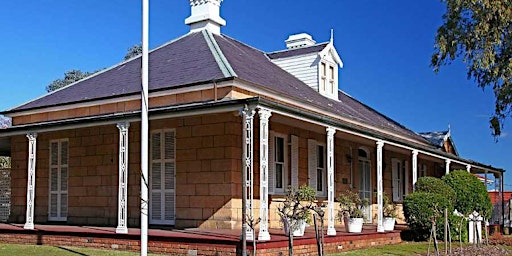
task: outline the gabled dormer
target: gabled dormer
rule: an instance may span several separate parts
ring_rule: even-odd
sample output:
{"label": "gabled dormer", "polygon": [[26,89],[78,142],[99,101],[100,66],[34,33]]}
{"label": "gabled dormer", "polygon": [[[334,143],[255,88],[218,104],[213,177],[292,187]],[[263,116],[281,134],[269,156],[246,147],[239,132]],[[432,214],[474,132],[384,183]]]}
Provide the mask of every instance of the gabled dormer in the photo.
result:
{"label": "gabled dormer", "polygon": [[271,61],[296,77],[324,96],[338,101],[339,68],[343,68],[343,63],[336,50],[331,36],[331,41],[317,44],[315,40],[309,35],[305,33],[300,34],[292,35],[285,41],[287,48],[286,50],[269,53],[268,56]]}

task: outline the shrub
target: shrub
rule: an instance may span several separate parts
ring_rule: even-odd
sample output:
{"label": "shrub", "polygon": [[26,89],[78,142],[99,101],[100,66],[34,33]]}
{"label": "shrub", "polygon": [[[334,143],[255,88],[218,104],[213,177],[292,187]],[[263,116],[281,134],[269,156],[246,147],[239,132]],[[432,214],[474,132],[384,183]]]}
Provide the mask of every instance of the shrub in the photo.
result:
{"label": "shrub", "polygon": [[368,199],[362,199],[359,194],[350,190],[347,191],[340,193],[337,199],[338,203],[339,201],[340,209],[338,213],[338,217],[341,221],[344,217],[357,218],[364,218],[363,208],[369,206],[369,202]]}
{"label": "shrub", "polygon": [[[416,240],[425,240],[429,238],[432,225],[432,220],[437,219],[437,230],[440,231],[443,229],[444,217],[444,209],[448,207],[448,212],[453,212],[453,207],[450,201],[443,195],[434,193],[420,192],[414,192],[407,196],[404,201],[404,214],[408,225]],[[443,233],[439,232],[437,233],[440,235]]]}
{"label": "shrub", "polygon": [[443,195],[453,204],[455,204],[457,196],[456,195],[455,191],[446,183],[442,180],[438,178],[432,177],[422,177],[417,180],[416,187],[416,191],[419,192],[425,192],[438,194]]}
{"label": "shrub", "polygon": [[456,195],[456,201],[454,205],[455,209],[467,216],[475,210],[486,218],[490,217],[492,210],[492,204],[485,186],[476,176],[463,170],[457,170],[443,176],[442,180],[454,190]]}

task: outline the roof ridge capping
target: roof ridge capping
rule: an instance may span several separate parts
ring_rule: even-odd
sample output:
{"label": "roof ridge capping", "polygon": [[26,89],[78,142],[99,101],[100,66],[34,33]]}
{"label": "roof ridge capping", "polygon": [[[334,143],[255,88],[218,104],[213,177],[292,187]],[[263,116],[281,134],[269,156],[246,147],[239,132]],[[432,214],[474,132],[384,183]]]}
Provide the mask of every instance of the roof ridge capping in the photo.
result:
{"label": "roof ridge capping", "polygon": [[229,77],[237,77],[236,73],[227,59],[223,53],[221,49],[217,43],[211,31],[207,30],[202,30],[202,33],[214,58],[223,74],[226,78]]}

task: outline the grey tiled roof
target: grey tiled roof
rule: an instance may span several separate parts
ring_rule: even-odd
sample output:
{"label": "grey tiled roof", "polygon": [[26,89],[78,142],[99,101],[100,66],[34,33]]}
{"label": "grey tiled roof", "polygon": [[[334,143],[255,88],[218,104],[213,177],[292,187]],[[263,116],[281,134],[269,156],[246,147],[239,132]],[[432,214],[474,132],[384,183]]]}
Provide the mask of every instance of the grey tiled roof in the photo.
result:
{"label": "grey tiled roof", "polygon": [[[149,67],[150,91],[152,91],[219,79],[224,77],[211,52],[209,47],[204,38],[203,33],[193,33],[152,51],[149,58]],[[62,89],[49,94],[13,109],[7,112],[18,111],[85,101],[137,94],[141,91],[141,56],[120,64]]]}
{"label": "grey tiled roof", "polygon": [[317,44],[312,46],[293,49],[280,51],[272,52],[267,54],[270,59],[276,59],[289,57],[307,54],[312,53],[318,53],[322,51],[328,44],[328,42],[324,42],[326,43]]}
{"label": "grey tiled roof", "polygon": [[449,131],[439,131],[435,132],[422,132],[418,134],[421,135],[423,137],[433,145],[439,148],[444,146],[444,140],[446,135],[448,135]]}
{"label": "grey tiled roof", "polygon": [[[228,68],[232,68],[237,78],[255,84],[272,92],[324,110],[333,114],[419,141],[427,143],[422,137],[380,113],[342,92],[339,93],[339,101],[326,98],[292,75],[270,61],[270,57],[281,57],[300,53],[321,51],[327,44],[321,44],[311,47],[268,54],[226,36],[222,35],[214,35],[214,39],[227,62]],[[219,67],[219,58],[218,53],[212,53],[212,45],[205,33],[198,32],[189,34],[158,48],[150,53],[149,77],[150,81],[150,91],[154,91],[207,82],[214,80],[228,78]],[[19,111],[93,100],[140,94],[140,75],[141,59],[138,57],[81,81],[6,112],[10,113]]]}

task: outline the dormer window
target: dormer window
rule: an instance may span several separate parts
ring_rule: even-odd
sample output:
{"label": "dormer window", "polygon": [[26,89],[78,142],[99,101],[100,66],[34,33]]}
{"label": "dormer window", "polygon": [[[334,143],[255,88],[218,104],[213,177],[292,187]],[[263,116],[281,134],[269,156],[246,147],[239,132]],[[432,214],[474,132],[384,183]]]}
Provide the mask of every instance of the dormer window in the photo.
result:
{"label": "dormer window", "polygon": [[330,63],[325,61],[321,61],[319,67],[319,92],[323,95],[331,98],[335,98],[337,95],[337,69],[335,68],[335,64]]}

